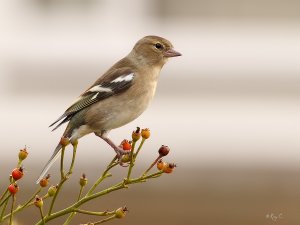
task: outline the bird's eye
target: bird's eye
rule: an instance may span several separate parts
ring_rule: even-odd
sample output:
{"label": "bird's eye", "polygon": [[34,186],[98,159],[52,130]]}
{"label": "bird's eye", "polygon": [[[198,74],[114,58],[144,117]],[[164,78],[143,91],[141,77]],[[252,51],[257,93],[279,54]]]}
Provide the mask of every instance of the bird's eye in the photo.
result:
{"label": "bird's eye", "polygon": [[162,44],[158,43],[156,43],[155,46],[157,49],[162,49],[163,48]]}

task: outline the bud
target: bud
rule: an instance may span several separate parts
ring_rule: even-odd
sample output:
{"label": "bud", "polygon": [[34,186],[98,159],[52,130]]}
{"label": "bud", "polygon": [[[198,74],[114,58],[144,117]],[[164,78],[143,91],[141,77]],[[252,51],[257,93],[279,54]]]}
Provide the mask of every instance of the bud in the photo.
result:
{"label": "bud", "polygon": [[62,137],[60,141],[60,144],[63,146],[67,146],[70,142],[69,138],[63,137]]}
{"label": "bud", "polygon": [[147,127],[146,129],[142,129],[141,133],[142,137],[142,138],[147,139],[150,137],[150,131]]}
{"label": "bud", "polygon": [[8,186],[8,190],[12,195],[16,194],[19,190],[19,186],[15,183],[13,183]]}
{"label": "bud", "polygon": [[136,131],[133,131],[132,134],[132,138],[133,142],[135,142],[139,140],[141,136],[140,129],[140,127],[137,127]]}
{"label": "bud", "polygon": [[169,151],[170,153],[170,148],[168,146],[162,145],[159,149],[159,151],[158,152],[161,157],[168,155]]}
{"label": "bud", "polygon": [[124,207],[122,207],[116,210],[115,215],[116,218],[123,218],[126,214],[126,213],[128,210],[126,206]]}
{"label": "bud", "polygon": [[163,172],[166,173],[172,173],[174,169],[176,166],[176,164],[172,163],[167,163],[167,165],[163,168]]}
{"label": "bud", "polygon": [[48,195],[51,197],[54,196],[57,190],[58,186],[56,185],[57,186],[53,186],[49,187],[48,191]]}
{"label": "bud", "polygon": [[39,183],[41,187],[45,187],[48,186],[49,182],[50,174],[48,174],[45,178],[41,179]]}
{"label": "bud", "polygon": [[123,155],[121,159],[121,162],[126,163],[130,161],[131,159],[129,154],[125,154],[127,155]]}
{"label": "bud", "polygon": [[80,187],[81,186],[83,187],[86,186],[88,182],[88,178],[87,180],[85,173],[84,175],[84,172],[80,178],[80,182],[79,180]]}
{"label": "bud", "polygon": [[37,196],[36,197],[34,203],[35,206],[39,208],[42,208],[43,206],[43,199],[41,197]]}
{"label": "bud", "polygon": [[28,155],[27,149],[25,145],[25,148],[20,150],[18,156],[20,161],[22,161],[26,159]]}

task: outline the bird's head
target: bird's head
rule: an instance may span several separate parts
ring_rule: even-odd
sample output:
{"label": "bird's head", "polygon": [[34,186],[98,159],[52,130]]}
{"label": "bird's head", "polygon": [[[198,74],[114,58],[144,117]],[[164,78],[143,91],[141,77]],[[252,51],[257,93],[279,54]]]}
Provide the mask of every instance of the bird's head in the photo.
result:
{"label": "bird's head", "polygon": [[132,52],[131,52],[134,56],[136,58],[142,63],[144,64],[156,66],[162,66],[167,62],[168,58],[173,57],[181,56],[181,53],[178,52],[173,49],[173,46],[170,41],[158,36],[146,36],[138,41],[135,45]]}

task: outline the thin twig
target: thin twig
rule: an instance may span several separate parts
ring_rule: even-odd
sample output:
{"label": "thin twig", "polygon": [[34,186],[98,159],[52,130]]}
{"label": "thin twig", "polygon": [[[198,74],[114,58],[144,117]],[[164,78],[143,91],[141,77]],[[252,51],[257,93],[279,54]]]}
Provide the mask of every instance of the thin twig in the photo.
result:
{"label": "thin twig", "polygon": [[5,211],[7,207],[9,198],[11,196],[8,196],[4,202],[5,203],[2,209],[2,210],[0,218],[0,222],[6,218],[3,218]]}
{"label": "thin twig", "polygon": [[139,152],[143,146],[146,139],[144,138],[142,138],[142,140],[140,144],[136,153],[135,158],[135,160]]}
{"label": "thin twig", "polygon": [[[13,212],[13,214],[15,214],[23,209],[28,207],[34,205],[34,202],[32,200],[34,199],[31,199],[30,203],[28,200],[24,205],[22,205],[17,207]],[[0,222],[5,220],[10,217],[11,214],[10,213],[6,215],[5,215],[2,220],[0,218]],[[43,196],[42,199],[44,200],[48,198],[50,196],[47,194]],[[40,192],[35,192],[38,193]]]}
{"label": "thin twig", "polygon": [[93,185],[87,193],[86,196],[88,196],[92,194],[93,192],[102,181],[107,177],[107,172],[108,174],[109,170],[118,165],[118,164],[119,163],[114,161],[118,158],[117,157],[116,155],[113,159],[108,165],[106,169],[101,176]]}
{"label": "thin twig", "polygon": [[[0,202],[2,203],[3,198],[4,199],[8,192],[8,189],[6,189],[6,190],[3,194],[0,199]],[[1,207],[2,204],[0,204]]]}
{"label": "thin twig", "polygon": [[114,214],[113,216],[106,218],[100,221],[94,222],[91,224],[95,225],[103,223],[111,220],[116,218],[116,217]]}
{"label": "thin twig", "polygon": [[[71,213],[63,225],[68,225],[76,214],[75,210],[74,212]],[[79,201],[81,197],[84,186],[80,186],[80,190],[78,196],[77,201]]]}
{"label": "thin twig", "polygon": [[75,212],[83,214],[91,215],[100,216],[105,216],[114,215],[115,213],[115,211],[107,212],[108,211],[102,212],[95,212],[83,210],[78,209],[74,209],[74,213]]}
{"label": "thin twig", "polygon": [[132,170],[134,166],[134,153],[136,141],[133,141],[132,146],[132,148],[130,152],[130,157],[129,155],[130,159],[130,163],[127,175],[126,181],[128,181],[130,178]]}
{"label": "thin twig", "polygon": [[45,225],[45,221],[42,207],[39,207],[40,215],[42,220],[42,224]]}
{"label": "thin twig", "polygon": [[[124,185],[124,182],[119,182],[119,183],[111,187],[101,191],[88,196],[84,196],[81,200],[66,208],[45,217],[45,222],[47,222],[52,220],[56,218],[73,212],[74,210],[82,205],[87,202],[91,200],[107,194],[116,191],[120,189],[126,188],[126,185]],[[133,179],[130,179],[126,184],[130,185],[131,184],[137,183],[141,183],[148,179],[155,178],[156,178],[162,175],[163,171],[158,171],[158,172],[145,176],[146,177],[141,176],[137,178]],[[42,221],[40,221],[35,225],[42,225]]]}
{"label": "thin twig", "polygon": [[65,146],[63,146],[61,152],[61,157],[60,166],[61,180],[65,177],[64,172],[64,158]]}
{"label": "thin twig", "polygon": [[143,174],[144,177],[153,167],[154,165],[155,167],[155,165],[159,160],[160,159],[163,157],[160,155],[159,155],[150,166]]}
{"label": "thin twig", "polygon": [[12,203],[11,207],[10,218],[9,225],[12,225],[13,221],[13,210],[16,198],[15,195],[12,195]]}
{"label": "thin twig", "polygon": [[52,200],[50,206],[48,213],[48,215],[50,215],[53,209],[54,205],[55,202],[59,192],[62,186],[62,185],[66,180],[64,174],[63,168],[64,160],[64,156],[65,146],[63,146],[61,152],[60,170],[61,175],[61,179],[58,185],[57,190],[54,195]]}
{"label": "thin twig", "polygon": [[70,165],[69,170],[67,173],[67,176],[64,175],[63,166],[64,168],[64,156],[65,146],[62,147],[60,168],[61,174],[61,179],[58,185],[57,190],[54,196],[53,197],[48,213],[48,216],[50,216],[54,206],[54,204],[61,189],[64,183],[69,177],[72,174],[75,161],[76,155],[77,146],[78,142],[75,142],[73,145],[73,151],[72,160]]}

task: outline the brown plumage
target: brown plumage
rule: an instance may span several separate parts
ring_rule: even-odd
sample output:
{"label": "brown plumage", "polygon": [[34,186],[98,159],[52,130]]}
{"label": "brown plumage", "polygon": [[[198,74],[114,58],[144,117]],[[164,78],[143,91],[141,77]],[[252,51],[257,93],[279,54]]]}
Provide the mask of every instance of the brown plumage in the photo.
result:
{"label": "brown plumage", "polygon": [[[90,133],[94,133],[108,143],[116,152],[120,157],[124,152],[108,138],[108,134],[111,130],[122,126],[132,121],[142,114],[145,110],[154,96],[160,71],[169,58],[182,55],[173,49],[173,45],[167,40],[161,37],[155,36],[146,36],[137,42],[132,50],[127,56],[116,63],[106,72],[69,107],[62,116],[57,119],[51,126],[61,121],[54,129],[58,128],[62,123],[69,122],[63,136],[70,139],[73,142]],[[37,182],[45,175],[50,167],[58,156],[62,146],[58,145],[50,159],[44,168]]]}

